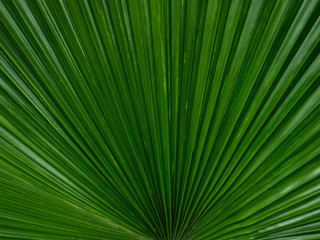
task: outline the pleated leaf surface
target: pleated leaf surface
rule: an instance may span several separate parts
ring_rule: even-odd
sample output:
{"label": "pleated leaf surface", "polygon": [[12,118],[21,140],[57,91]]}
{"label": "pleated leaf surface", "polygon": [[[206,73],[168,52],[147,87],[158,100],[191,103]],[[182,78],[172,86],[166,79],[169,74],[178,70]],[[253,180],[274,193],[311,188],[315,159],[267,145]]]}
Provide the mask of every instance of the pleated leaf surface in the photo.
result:
{"label": "pleated leaf surface", "polygon": [[198,240],[231,239],[320,239],[320,0],[84,0],[0,0],[0,239],[154,239],[169,240],[192,239]]}

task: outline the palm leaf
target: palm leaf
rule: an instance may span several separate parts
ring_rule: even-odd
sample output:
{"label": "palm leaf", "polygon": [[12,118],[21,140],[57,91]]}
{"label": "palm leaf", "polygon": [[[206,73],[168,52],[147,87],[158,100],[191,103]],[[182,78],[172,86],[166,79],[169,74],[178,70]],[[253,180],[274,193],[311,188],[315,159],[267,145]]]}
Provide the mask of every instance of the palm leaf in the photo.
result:
{"label": "palm leaf", "polygon": [[0,113],[0,238],[9,239],[293,239],[320,239],[320,0],[275,1],[265,0],[190,1],[106,0],[0,0]]}

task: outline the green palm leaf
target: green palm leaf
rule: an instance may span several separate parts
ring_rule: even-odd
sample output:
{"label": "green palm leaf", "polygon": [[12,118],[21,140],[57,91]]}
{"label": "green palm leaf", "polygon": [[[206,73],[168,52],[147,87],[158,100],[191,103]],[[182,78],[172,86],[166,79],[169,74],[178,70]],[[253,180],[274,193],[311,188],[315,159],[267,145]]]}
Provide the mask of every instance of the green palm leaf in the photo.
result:
{"label": "green palm leaf", "polygon": [[257,239],[320,239],[320,1],[316,0],[228,0],[224,1],[206,0],[157,1],[141,0],[0,0],[0,132],[0,238],[7,239]]}

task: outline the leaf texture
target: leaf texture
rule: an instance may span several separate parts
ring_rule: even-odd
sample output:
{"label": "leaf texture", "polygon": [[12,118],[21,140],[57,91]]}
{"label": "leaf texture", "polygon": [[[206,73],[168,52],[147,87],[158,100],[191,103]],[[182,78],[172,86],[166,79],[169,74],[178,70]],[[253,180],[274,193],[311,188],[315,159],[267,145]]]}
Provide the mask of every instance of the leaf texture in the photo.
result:
{"label": "leaf texture", "polygon": [[0,202],[0,238],[11,239],[213,239],[320,239],[320,0],[176,0],[172,1],[132,0],[0,0]]}

